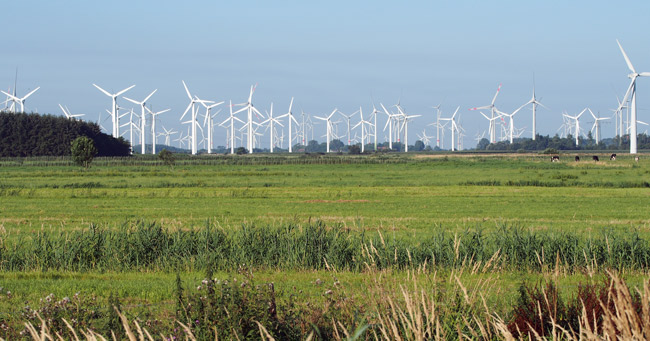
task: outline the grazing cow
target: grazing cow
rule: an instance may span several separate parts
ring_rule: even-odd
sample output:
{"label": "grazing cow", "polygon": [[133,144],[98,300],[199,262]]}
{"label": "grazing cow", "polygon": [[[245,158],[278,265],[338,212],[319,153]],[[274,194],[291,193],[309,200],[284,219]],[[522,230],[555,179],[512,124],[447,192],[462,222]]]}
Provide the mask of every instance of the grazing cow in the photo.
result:
{"label": "grazing cow", "polygon": [[599,162],[597,161],[599,161],[599,157],[598,156],[594,156],[592,157],[593,161]]}
{"label": "grazing cow", "polygon": [[580,157],[579,156],[575,156],[575,161],[578,162],[580,161]]}
{"label": "grazing cow", "polygon": [[560,158],[559,160],[559,156],[552,156],[551,161],[554,162],[559,162]]}
{"label": "grazing cow", "polygon": [[616,159],[616,155],[614,152],[612,155],[611,153],[610,159],[611,161],[615,161]]}
{"label": "grazing cow", "polygon": [[638,162],[639,160],[639,156],[635,156],[635,162],[639,163]]}

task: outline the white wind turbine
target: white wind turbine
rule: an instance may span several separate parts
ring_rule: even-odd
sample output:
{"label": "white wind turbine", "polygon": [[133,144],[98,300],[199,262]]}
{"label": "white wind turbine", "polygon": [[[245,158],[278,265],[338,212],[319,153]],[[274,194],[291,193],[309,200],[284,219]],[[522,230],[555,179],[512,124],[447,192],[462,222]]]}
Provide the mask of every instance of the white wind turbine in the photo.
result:
{"label": "white wind turbine", "polygon": [[252,97],[257,85],[250,87],[250,93],[248,99],[246,103],[237,104],[237,106],[244,106],[242,108],[233,113],[236,114],[245,110],[247,111],[247,121],[244,126],[247,130],[247,147],[249,153],[253,153],[253,146],[254,130],[253,124],[257,124],[253,120],[253,114],[255,113],[260,116],[264,116],[252,105]]}
{"label": "white wind turbine", "polygon": [[426,130],[423,130],[421,135],[419,134],[417,135],[420,140],[424,143],[425,147],[428,146],[430,141],[431,137],[427,136],[426,134]]}
{"label": "white wind turbine", "polygon": [[374,150],[377,151],[377,134],[378,136],[377,129],[377,117],[380,112],[375,106],[373,101],[373,110],[370,117],[374,122],[372,125],[372,131],[374,142]]}
{"label": "white wind turbine", "polygon": [[271,103],[270,110],[271,111],[266,114],[268,114],[268,118],[266,120],[261,123],[261,125],[268,123],[267,129],[270,133],[270,152],[273,153],[275,144],[274,141],[276,133],[274,126],[274,123],[280,125],[281,127],[285,127],[277,120],[281,117],[288,115],[289,114],[282,115],[279,117],[274,118],[273,115],[273,103]]}
{"label": "white wind turbine", "polygon": [[388,116],[387,121],[385,126],[383,130],[385,131],[388,126],[389,130],[389,136],[388,134],[389,140],[389,149],[392,150],[393,134],[392,127],[393,129],[393,122],[392,122],[395,115],[389,111],[385,108],[381,102],[380,105],[384,111],[383,112]]}
{"label": "white wind turbine", "polygon": [[574,120],[573,126],[575,130],[575,138],[576,146],[580,145],[579,144],[579,133],[580,129],[579,124],[579,119],[584,112],[588,110],[588,108],[584,108],[577,116],[571,116],[567,114],[564,114],[566,118],[570,120]]}
{"label": "white wind turbine", "polygon": [[[279,119],[285,117],[289,117],[289,122],[288,126],[289,134],[288,138],[289,138],[288,152],[292,154],[292,150],[293,138],[292,136],[293,132],[293,128],[292,123],[295,121],[296,125],[300,125],[293,115],[292,111],[292,107],[294,99],[293,96],[291,99],[289,108],[287,113],[277,117]],[[303,125],[304,123],[304,112],[303,114]]]}
{"label": "white wind turbine", "polygon": [[156,154],[156,136],[157,138],[156,131],[156,116],[163,113],[170,111],[172,109],[166,109],[161,111],[155,112],[151,111],[148,107],[147,110],[150,114],[152,119],[151,127],[152,139],[152,154]]}
{"label": "white wind turbine", "polygon": [[398,102],[396,106],[401,117],[403,119],[402,128],[404,131],[405,152],[408,152],[408,123],[411,119],[422,116],[420,115],[410,115],[410,116],[405,113]]}
{"label": "white wind turbine", "polygon": [[602,118],[596,116],[591,109],[588,109],[591,115],[594,119],[594,123],[590,131],[594,131],[595,128],[595,139],[597,144],[598,144],[601,138],[600,129],[600,121],[606,120],[610,119],[610,117],[606,117]]}
{"label": "white wind turbine", "polygon": [[191,95],[187,86],[184,81],[182,81],[183,85],[190,100],[190,102],[187,107],[180,119],[182,121],[187,112],[191,109],[191,115],[190,120],[182,123],[190,123],[191,133],[190,137],[191,141],[191,154],[196,156],[197,152],[197,133],[196,128],[200,127],[197,121],[197,116],[196,103],[200,101]]}
{"label": "white wind turbine", "polygon": [[171,135],[178,133],[172,129],[174,128],[167,130],[163,125],[162,130],[163,128],[164,133],[161,133],[162,136],[165,136],[165,145],[167,146],[171,146]]}
{"label": "white wind turbine", "polygon": [[119,131],[119,121],[117,101],[117,97],[121,95],[136,86],[133,85],[118,92],[114,94],[108,92],[97,85],[93,84],[99,90],[106,95],[112,98],[111,116],[113,121],[113,126],[112,137],[116,137],[120,136]]}
{"label": "white wind turbine", "polygon": [[13,109],[13,113],[15,113],[16,107],[15,108],[15,103],[19,103],[21,108],[21,112],[25,113],[24,106],[25,100],[34,93],[41,88],[39,86],[21,98],[18,98],[15,94],[15,87],[14,89],[14,93],[13,95],[3,91],[0,91],[4,94],[8,96],[8,100],[12,100],[14,104],[12,105]]}
{"label": "white wind turbine", "polygon": [[[146,98],[139,102],[129,98],[125,97],[123,98],[137,105],[140,105],[141,109],[141,115],[140,117],[141,121],[141,125],[140,129],[141,133],[140,139],[141,137],[141,152],[144,156],[145,152],[145,139],[146,133],[145,135],[146,127],[145,129],[146,117],[146,103],[149,98],[158,90],[156,89],[151,93],[146,97]],[[115,104],[115,100],[114,98],[114,102]]]}
{"label": "white wind turbine", "polygon": [[536,99],[535,88],[535,83],[533,80],[533,91],[532,98],[522,106],[525,106],[529,104],[532,104],[532,111],[533,115],[532,120],[532,140],[536,140],[536,109],[538,105],[546,109],[549,109],[541,103]]}
{"label": "white wind turbine", "polygon": [[470,108],[469,110],[474,110],[489,109],[492,115],[488,119],[490,124],[489,127],[490,142],[495,144],[496,140],[496,131],[495,118],[497,111],[495,104],[496,100],[501,88],[501,84],[500,83],[496,92],[490,105],[483,106],[479,107]]}
{"label": "white wind turbine", "polygon": [[625,60],[628,67],[631,72],[628,76],[628,78],[632,79],[624,100],[624,103],[629,95],[631,95],[631,105],[630,134],[630,154],[637,154],[637,115],[636,92],[636,79],[639,77],[645,77],[650,76],[650,72],[643,72],[639,73],[636,71],[627,55],[623,49],[619,41],[617,39],[617,43],[623,55]]}
{"label": "white wind turbine", "polygon": [[[226,127],[230,129],[229,133],[231,154],[234,154],[235,141],[236,137],[235,132],[235,125],[234,120],[238,121],[243,124],[244,122],[240,119],[235,116],[232,110],[233,106],[232,101],[229,102],[230,117],[225,120],[221,123],[219,125],[223,127]],[[224,125],[229,122],[230,122],[228,127]]]}
{"label": "white wind turbine", "polygon": [[346,120],[347,126],[347,145],[349,146],[351,143],[351,131],[350,122],[352,117],[358,113],[359,113],[359,111],[355,111],[355,112],[349,115],[347,115],[340,111],[337,112],[342,115]]}
{"label": "white wind turbine", "polygon": [[367,136],[367,130],[369,130],[365,127],[372,124],[371,122],[364,119],[363,114],[361,106],[359,110],[360,116],[360,122],[355,125],[352,129],[356,129],[359,126],[361,126],[361,153],[365,152],[365,147]]}
{"label": "white wind turbine", "polygon": [[314,116],[314,118],[325,121],[326,123],[326,140],[327,138],[326,145],[326,150],[328,154],[330,151],[330,142],[333,128],[331,120],[332,116],[338,111],[336,108],[326,117],[322,117]]}
{"label": "white wind turbine", "polygon": [[71,113],[67,107],[66,105],[65,107],[60,104],[58,104],[61,109],[65,115],[67,119],[74,118],[84,116],[84,114],[71,114]]}
{"label": "white wind turbine", "polygon": [[[209,101],[200,101],[206,110],[203,125],[207,127],[207,152],[208,154],[212,153],[213,139],[213,119],[218,115],[219,111],[213,115],[210,114],[211,109],[224,103],[224,101],[219,102],[215,103]],[[210,105],[209,103],[214,103]]]}
{"label": "white wind turbine", "polygon": [[451,151],[455,151],[455,147],[456,139],[455,141],[456,132],[458,129],[455,119],[456,116],[460,107],[457,107],[457,108],[454,113],[450,118],[441,118],[438,120],[443,121],[449,121],[451,124],[451,128],[450,126],[452,139],[451,144]]}
{"label": "white wind turbine", "polygon": [[525,104],[521,106],[513,112],[509,114],[504,112],[498,111],[499,114],[505,116],[509,118],[509,133],[508,131],[509,140],[510,144],[513,144],[514,132],[514,117],[524,106],[528,104],[527,102],[526,104]]}

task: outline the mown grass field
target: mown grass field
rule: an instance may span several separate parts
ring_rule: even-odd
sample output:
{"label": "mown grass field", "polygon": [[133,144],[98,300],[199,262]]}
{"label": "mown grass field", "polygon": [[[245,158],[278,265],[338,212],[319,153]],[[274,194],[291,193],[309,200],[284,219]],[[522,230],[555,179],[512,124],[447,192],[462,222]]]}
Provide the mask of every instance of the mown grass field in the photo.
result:
{"label": "mown grass field", "polygon": [[[211,165],[179,165],[172,170],[155,162],[143,162],[139,165],[127,166],[98,165],[86,171],[74,166],[13,166],[0,163],[0,222],[8,233],[30,232],[44,228],[78,229],[87,227],[89,222],[112,225],[135,219],[163,222],[176,227],[200,226],[208,219],[216,220],[225,227],[238,226],[244,221],[261,223],[302,222],[317,218],[330,224],[342,223],[351,228],[398,231],[402,233],[427,233],[440,224],[446,229],[457,230],[480,226],[489,229],[499,223],[506,222],[537,229],[576,229],[587,232],[603,227],[620,228],[645,227],[650,220],[647,214],[650,177],[647,160],[637,164],[630,160],[551,164],[546,157],[496,157],[390,159],[392,163],[382,162],[338,164],[222,164],[216,161]],[[251,163],[263,163],[264,156],[251,157]]]}
{"label": "mown grass field", "polygon": [[[453,156],[435,155],[339,156],[335,155],[283,156],[256,155],[239,157],[218,157],[180,158],[173,170],[152,158],[130,159],[97,159],[92,167],[85,171],[63,159],[6,159],[0,161],[0,287],[13,293],[10,298],[0,295],[0,321],[18,313],[26,303],[34,305],[51,292],[60,298],[79,292],[98,296],[101,301],[112,292],[121,298],[133,315],[146,319],[154,315],[172,316],[175,274],[180,273],[184,288],[194,288],[205,276],[202,267],[211,262],[201,253],[184,258],[176,255],[120,267],[112,260],[104,264],[85,258],[83,267],[69,260],[64,263],[40,259],[40,249],[32,259],[18,251],[30,242],[48,235],[47,247],[52,247],[52,259],[59,257],[57,239],[82,237],[73,233],[88,231],[90,223],[109,231],[142,224],[154,224],[168,231],[200,231],[207,226],[222,230],[234,241],[248,240],[236,234],[244,226],[300,226],[323,222],[325,229],[347,231],[354,248],[376,248],[381,251],[352,253],[356,259],[340,261],[347,268],[334,270],[298,259],[278,261],[272,258],[262,260],[250,269],[258,282],[274,282],[286,299],[293,291],[314,302],[328,301],[322,293],[338,281],[348,295],[368,296],[365,289],[379,277],[394,290],[415,270],[426,274],[419,277],[427,289],[451,287],[459,280],[488,299],[503,314],[516,300],[516,289],[523,280],[534,282],[553,277],[567,294],[584,281],[596,281],[604,275],[603,267],[592,263],[592,254],[582,259],[576,245],[591,245],[591,237],[600,243],[594,254],[605,248],[609,256],[601,260],[609,267],[626,253],[634,256],[621,262],[629,284],[641,283],[650,265],[650,214],[650,160],[642,156],[638,163],[631,158],[619,156],[618,160],[572,162],[573,156],[564,156],[561,163],[550,163],[548,156],[528,155]],[[512,265],[516,251],[499,249],[499,245],[516,245],[492,240],[480,260],[469,239],[457,243],[454,235],[491,236],[512,229],[524,230],[535,244]],[[439,255],[451,257],[436,262],[424,255],[413,254],[444,234],[448,232],[448,248]],[[225,278],[237,277],[238,266],[222,262],[214,276]],[[485,267],[494,250],[499,250],[499,266]],[[558,246],[565,233],[575,246]],[[427,264],[429,270],[411,262],[413,256]],[[389,241],[385,251],[379,247],[384,237]],[[544,255],[544,248],[564,251]],[[234,255],[238,246],[231,245],[227,251]],[[623,241],[613,237],[635,235]]]}

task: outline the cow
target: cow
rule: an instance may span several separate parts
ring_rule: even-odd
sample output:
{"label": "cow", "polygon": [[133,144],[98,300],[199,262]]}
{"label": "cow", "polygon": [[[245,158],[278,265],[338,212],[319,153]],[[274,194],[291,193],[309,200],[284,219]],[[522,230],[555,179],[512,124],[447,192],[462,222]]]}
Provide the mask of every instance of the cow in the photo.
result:
{"label": "cow", "polygon": [[635,162],[637,162],[638,164],[639,160],[639,156],[635,156]]}
{"label": "cow", "polygon": [[579,156],[575,156],[575,161],[578,162],[580,161],[580,157]]}
{"label": "cow", "polygon": [[611,153],[610,159],[611,161],[615,161],[616,159],[616,155],[614,152],[612,155]]}
{"label": "cow", "polygon": [[551,161],[554,162],[559,162],[560,159],[559,156],[552,156]]}
{"label": "cow", "polygon": [[598,162],[599,161],[599,157],[594,155],[593,158],[592,156],[593,161]]}

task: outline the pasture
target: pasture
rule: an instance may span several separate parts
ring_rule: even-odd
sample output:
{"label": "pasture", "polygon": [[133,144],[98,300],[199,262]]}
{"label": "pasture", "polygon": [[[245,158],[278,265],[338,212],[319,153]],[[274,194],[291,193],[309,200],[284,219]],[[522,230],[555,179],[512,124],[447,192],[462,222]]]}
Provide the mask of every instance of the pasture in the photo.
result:
{"label": "pasture", "polygon": [[506,315],[517,299],[516,289],[522,281],[555,280],[566,297],[581,283],[601,281],[607,268],[626,272],[628,283],[641,284],[650,264],[650,216],[650,163],[642,156],[640,163],[620,155],[618,160],[572,162],[573,157],[564,155],[561,163],[552,163],[547,155],[383,155],[354,155],[269,155],[180,157],[173,169],[152,158],[97,159],[89,170],[82,170],[63,158],[4,159],[0,161],[0,290],[13,292],[9,297],[0,292],[0,321],[15,323],[24,302],[35,304],[51,292],[58,298],[79,293],[96,296],[103,308],[112,293],[121,298],[127,313],[142,320],[165,319],[174,314],[174,277],[179,274],[183,288],[193,288],[211,273],[220,278],[253,278],[259,283],[274,282],[282,301],[294,296],[310,305],[333,304],[323,291],[336,290],[359,301],[370,299],[365,289],[371,286],[395,291],[417,271],[420,285],[429,290],[443,290],[444,301],[450,304],[460,281],[477,295],[484,295],[495,312]]}

